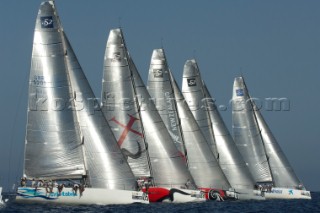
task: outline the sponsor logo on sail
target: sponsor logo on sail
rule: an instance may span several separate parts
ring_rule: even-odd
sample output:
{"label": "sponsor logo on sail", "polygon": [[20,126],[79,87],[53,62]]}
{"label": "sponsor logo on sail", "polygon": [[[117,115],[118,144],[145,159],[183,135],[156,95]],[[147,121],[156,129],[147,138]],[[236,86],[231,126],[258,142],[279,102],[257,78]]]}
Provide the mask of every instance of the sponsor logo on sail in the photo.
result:
{"label": "sponsor logo on sail", "polygon": [[191,79],[187,79],[187,82],[189,87],[194,86],[196,86],[196,82],[195,78],[189,78]]}
{"label": "sponsor logo on sail", "polygon": [[113,62],[120,62],[121,60],[121,53],[119,52],[114,52],[111,60]]}
{"label": "sponsor logo on sail", "polygon": [[162,78],[163,77],[163,73],[162,69],[155,69],[153,70],[154,78]]}
{"label": "sponsor logo on sail", "polygon": [[52,16],[46,16],[44,17],[40,17],[41,23],[41,28],[53,28],[53,20]]}
{"label": "sponsor logo on sail", "polygon": [[239,96],[244,96],[244,92],[243,89],[237,89],[236,91],[236,95]]}

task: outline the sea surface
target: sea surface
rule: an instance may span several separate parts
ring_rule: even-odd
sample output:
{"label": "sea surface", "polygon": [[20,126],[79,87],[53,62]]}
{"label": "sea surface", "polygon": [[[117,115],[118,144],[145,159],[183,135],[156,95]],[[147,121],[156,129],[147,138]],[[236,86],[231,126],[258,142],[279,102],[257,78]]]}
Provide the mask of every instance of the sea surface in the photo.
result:
{"label": "sea surface", "polygon": [[9,203],[4,207],[0,207],[0,212],[25,212],[40,213],[47,212],[54,213],[85,212],[107,212],[105,213],[114,212],[156,212],[164,213],[169,212],[179,212],[183,213],[188,212],[241,212],[285,212],[289,213],[296,212],[302,212],[307,213],[312,212],[320,212],[320,192],[312,192],[312,200],[277,200],[255,201],[240,201],[218,202],[211,201],[202,203],[192,203],[176,204],[164,203],[142,204],[120,205],[110,205],[106,206],[90,205],[82,205],[78,206],[66,205],[58,205],[48,204],[44,205],[36,204],[21,204]]}

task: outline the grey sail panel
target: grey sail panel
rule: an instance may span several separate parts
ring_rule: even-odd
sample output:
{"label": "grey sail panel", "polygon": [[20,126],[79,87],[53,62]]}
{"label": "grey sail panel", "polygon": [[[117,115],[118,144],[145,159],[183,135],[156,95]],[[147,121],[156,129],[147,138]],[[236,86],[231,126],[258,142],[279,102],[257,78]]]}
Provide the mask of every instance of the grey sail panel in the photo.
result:
{"label": "grey sail panel", "polygon": [[64,52],[60,32],[61,29],[56,12],[52,1],[41,3],[36,22],[29,81],[28,106],[26,134],[25,160],[24,171],[29,178],[78,178],[86,174],[80,137],[75,113],[71,110],[72,105],[69,101],[72,96],[65,63],[64,58]]}
{"label": "grey sail panel", "polygon": [[214,136],[214,133],[212,129],[211,124],[210,118],[206,110],[206,104],[201,87],[202,83],[199,72],[195,73],[198,68],[194,60],[188,60],[184,65],[182,85],[182,92],[185,99],[193,115],[208,143],[212,151],[216,158],[218,158],[218,151]]}
{"label": "grey sail panel", "polygon": [[148,163],[148,159],[146,149],[145,137],[142,126],[134,88],[132,82],[132,76],[129,65],[126,47],[125,47],[120,30],[116,29],[110,31],[109,37],[107,42],[104,61],[104,67],[102,85],[102,111],[108,122],[124,154],[127,156],[128,162],[133,172],[136,177],[150,177],[150,167]]}
{"label": "grey sail panel", "polygon": [[166,187],[185,187],[186,182],[190,182],[190,188],[193,188],[194,182],[192,177],[187,167],[183,158],[176,147],[167,129],[155,107],[154,103],[143,82],[131,58],[130,61],[130,66],[132,71],[133,81],[136,89],[136,93],[138,97],[142,122],[144,127],[145,137],[148,144],[148,151],[155,185]]}
{"label": "grey sail panel", "polygon": [[180,120],[178,116],[173,90],[171,84],[169,72],[168,67],[164,58],[162,49],[155,49],[152,54],[149,72],[148,79],[148,91],[154,102],[158,111],[172,138],[181,155],[186,161],[186,150],[184,145],[182,136]]}
{"label": "grey sail panel", "polygon": [[184,141],[187,151],[189,169],[194,178],[196,183],[198,187],[205,187],[227,189],[231,187],[229,182],[221,169],[206,140],[202,133],[189,108],[178,86],[171,73],[171,80],[178,108],[178,113],[181,123],[184,139]]}
{"label": "grey sail panel", "polygon": [[[201,77],[200,71],[195,60],[189,60],[185,63],[183,75],[182,90],[187,103],[195,107],[198,102],[201,109],[196,112],[199,113],[203,113],[203,117],[207,116],[210,120],[210,128],[212,128],[219,157],[218,161],[221,168],[233,188],[238,189],[244,189],[253,188],[254,182],[249,170],[248,169],[229,132],[219,112],[215,103]],[[193,84],[189,86],[188,82],[189,81],[194,80]],[[189,97],[194,99],[188,100]],[[199,97],[192,97],[197,96]]]}
{"label": "grey sail panel", "polygon": [[71,84],[72,86],[75,104],[75,108],[82,136],[82,140],[84,147],[86,164],[89,176],[89,183],[91,187],[97,188],[120,189],[127,189],[131,190],[136,188],[136,180],[129,166],[125,157],[122,153],[118,144],[101,110],[97,100],[69,42],[67,37],[63,31],[63,43],[65,44],[66,56],[66,61]]}
{"label": "grey sail panel", "polygon": [[272,176],[275,186],[280,187],[298,187],[300,184],[300,182],[294,171],[274,136],[259,110],[254,110],[256,117],[261,133],[263,139],[264,145],[266,152],[267,157],[268,155],[270,168],[272,172]]}
{"label": "grey sail panel", "polygon": [[269,166],[265,152],[262,139],[260,133],[260,131],[254,116],[252,106],[246,89],[242,77],[235,78],[233,88],[232,107],[233,129],[234,140],[237,146],[253,177],[254,181],[259,182],[271,182],[272,180],[271,172]]}

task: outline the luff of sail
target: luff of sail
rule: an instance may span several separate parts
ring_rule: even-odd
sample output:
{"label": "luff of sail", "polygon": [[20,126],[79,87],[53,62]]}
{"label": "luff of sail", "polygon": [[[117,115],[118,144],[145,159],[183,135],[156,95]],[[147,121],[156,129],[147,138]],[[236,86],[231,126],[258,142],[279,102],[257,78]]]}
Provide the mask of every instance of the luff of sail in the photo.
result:
{"label": "luff of sail", "polygon": [[98,188],[136,190],[136,180],[123,154],[120,149],[114,136],[101,110],[97,100],[81,67],[65,33],[63,31],[63,42],[65,46],[66,56],[66,62],[76,105],[75,108],[82,136],[82,141],[84,148],[84,155],[89,176],[89,183],[91,187]]}
{"label": "luff of sail", "polygon": [[36,21],[34,36],[29,83],[29,89],[25,152],[25,159],[24,172],[28,178],[57,178],[55,179],[79,178],[85,175],[85,169],[81,141],[79,135],[79,130],[76,126],[76,116],[74,112],[67,107],[72,107],[69,102],[72,95],[72,91],[68,79],[67,70],[64,59],[64,50],[60,34],[61,28],[54,7],[53,2],[49,1],[41,4]]}
{"label": "luff of sail", "polygon": [[[183,187],[188,180],[194,182],[189,172],[171,138],[160,116],[157,112],[149,94],[146,89],[144,84],[126,48],[126,47],[121,29],[115,29],[111,30],[107,45],[105,57],[105,64],[102,96],[104,103],[109,103],[105,101],[109,96],[105,94],[113,94],[118,92],[118,97],[112,97],[116,100],[124,98],[127,98],[128,103],[132,103],[136,110],[131,112],[134,114],[129,114],[125,112],[121,112],[123,118],[130,116],[132,122],[127,123],[127,131],[138,130],[131,128],[132,123],[140,123],[141,129],[145,142],[147,145],[148,162],[152,170],[151,174],[153,178],[153,183],[155,186],[166,187]],[[113,83],[107,81],[106,76],[110,75],[114,71],[114,79],[124,79],[126,88],[121,87],[116,89],[107,85]],[[129,96],[124,97],[125,90],[132,90],[129,88],[133,88],[133,93]],[[111,113],[110,110],[104,111],[107,118],[112,117],[107,113]],[[123,62],[120,64],[114,61],[112,64],[112,60]],[[120,66],[125,68],[117,72]],[[130,129],[128,128],[130,123]]]}
{"label": "luff of sail", "polygon": [[135,98],[135,90],[132,83],[132,75],[130,69],[125,45],[122,41],[122,35],[120,30],[116,29],[110,31],[105,52],[102,85],[102,111],[108,122],[116,139],[124,154],[127,156],[128,162],[133,172],[136,177],[150,177],[150,167],[148,163],[148,158],[146,148],[145,138],[138,109],[137,101]]}
{"label": "luff of sail", "polygon": [[203,114],[201,116],[210,120],[210,128],[212,128],[219,157],[218,161],[221,168],[233,188],[238,189],[252,189],[254,185],[254,181],[249,171],[226,126],[214,102],[214,101],[201,77],[200,71],[196,61],[194,59],[190,60],[187,60],[184,66],[182,87],[182,91],[187,103],[194,107],[193,114]]}
{"label": "luff of sail", "polygon": [[295,173],[288,160],[282,150],[276,139],[272,133],[269,127],[265,121],[261,113],[257,108],[253,100],[252,103],[255,109],[254,111],[263,141],[266,153],[269,159],[269,165],[272,172],[272,176],[274,184],[274,186],[279,187],[284,187],[291,188],[302,187],[301,183]]}
{"label": "luff of sail", "polygon": [[271,173],[268,162],[263,145],[263,142],[261,137],[259,128],[254,115],[252,106],[249,95],[243,81],[244,80],[240,77],[235,78],[233,87],[232,106],[233,130],[234,140],[239,150],[251,173],[255,182],[272,182],[272,178]]}
{"label": "luff of sail", "polygon": [[[170,130],[171,126],[171,113],[175,113],[179,120],[177,128],[179,128],[181,132],[181,137],[186,148],[187,152],[187,159],[189,171],[193,177],[198,188],[216,188],[229,189],[230,185],[220,168],[205,138],[201,132],[200,129],[183,97],[181,92],[169,69],[163,49],[155,49],[152,55],[148,81],[148,89],[154,100],[159,101],[166,99],[167,94],[172,94],[172,104],[176,106],[176,110],[170,108],[170,105],[165,105],[159,110],[168,111],[167,113],[161,113],[164,121],[167,121],[166,125]],[[159,77],[159,70],[163,71]]]}

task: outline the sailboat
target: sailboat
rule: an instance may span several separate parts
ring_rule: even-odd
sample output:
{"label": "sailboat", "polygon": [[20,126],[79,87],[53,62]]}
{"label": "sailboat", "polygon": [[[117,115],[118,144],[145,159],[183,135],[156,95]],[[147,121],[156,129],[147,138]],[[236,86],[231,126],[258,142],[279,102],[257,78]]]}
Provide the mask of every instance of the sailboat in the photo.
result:
{"label": "sailboat", "polygon": [[24,176],[21,180],[21,186],[17,190],[16,202],[48,202],[68,204],[95,204],[102,205],[111,204],[148,203],[148,198],[146,194],[137,190],[135,178],[110,129],[99,107],[90,108],[95,97],[73,51],[62,27],[53,1],[46,1],[41,4],[36,21],[29,81],[29,96],[27,126],[25,144]]}
{"label": "sailboat", "polygon": [[213,152],[223,172],[226,176],[232,188],[239,192],[239,199],[264,199],[258,194],[262,194],[258,191],[254,191],[254,181],[249,170],[248,169],[229,132],[209,92],[204,82],[201,77],[200,71],[197,62],[193,59],[185,61],[183,73],[182,92],[187,103],[195,119],[206,138],[211,148],[212,154]]}
{"label": "sailboat", "polygon": [[[129,164],[138,181],[144,183],[149,182],[150,187],[141,187],[148,192],[150,202],[159,202],[167,200],[177,202],[204,201],[205,199],[199,190],[192,190],[193,180],[179,152],[175,146],[160,116],[157,111],[132,59],[128,52],[121,29],[113,29],[110,32],[105,51],[102,90],[102,109],[123,152],[127,156]],[[190,183],[190,187],[187,190],[186,183]]]}
{"label": "sailboat", "polygon": [[217,161],[191,112],[168,66],[164,51],[163,49],[155,49],[152,54],[148,79],[148,90],[156,104],[157,108],[173,139],[180,152],[184,157],[189,170],[195,181],[197,187],[205,191],[209,196],[214,195],[214,197],[221,197],[221,199],[233,199],[237,198],[237,194],[235,194],[233,190],[228,191],[231,187],[227,179],[223,173]]}
{"label": "sailboat", "polygon": [[3,205],[4,205],[4,203],[2,199],[2,187],[0,187],[0,206]]}
{"label": "sailboat", "polygon": [[237,77],[234,82],[233,89],[232,107],[233,123],[233,129],[235,142],[256,182],[256,186],[263,191],[266,198],[281,199],[311,199],[311,194],[303,186],[294,172],[287,159],[263,118],[260,112],[251,98],[245,83],[243,77]]}

